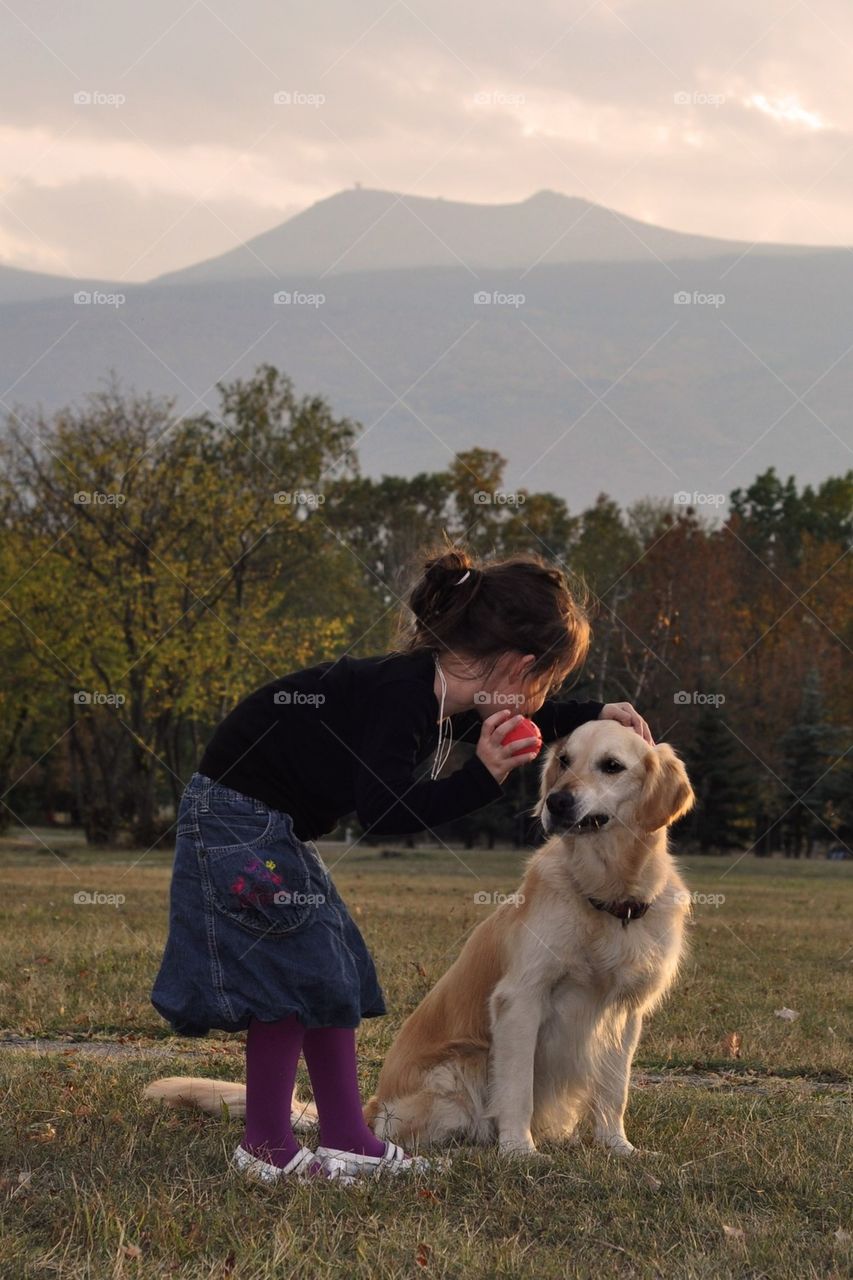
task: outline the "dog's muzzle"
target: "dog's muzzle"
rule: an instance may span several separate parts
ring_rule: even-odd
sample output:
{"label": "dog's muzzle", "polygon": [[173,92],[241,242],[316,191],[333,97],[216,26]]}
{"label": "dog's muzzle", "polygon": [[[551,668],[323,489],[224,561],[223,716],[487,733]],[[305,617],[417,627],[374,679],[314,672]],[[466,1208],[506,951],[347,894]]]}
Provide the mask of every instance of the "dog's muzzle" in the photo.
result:
{"label": "dog's muzzle", "polygon": [[580,834],[600,830],[609,820],[609,815],[601,813],[589,813],[580,818],[576,818],[577,804],[575,796],[567,790],[550,792],[545,801],[545,806],[547,821],[546,828],[552,831],[558,830],[564,834]]}

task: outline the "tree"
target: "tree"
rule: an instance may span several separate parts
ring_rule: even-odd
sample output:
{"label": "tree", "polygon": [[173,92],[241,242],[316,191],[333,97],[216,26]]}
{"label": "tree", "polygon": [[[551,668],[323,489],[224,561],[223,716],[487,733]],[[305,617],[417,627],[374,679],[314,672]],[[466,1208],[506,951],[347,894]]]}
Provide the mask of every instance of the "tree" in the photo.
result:
{"label": "tree", "polygon": [[749,842],[751,831],[752,782],[753,770],[750,762],[725,724],[722,706],[710,699],[720,692],[712,690],[706,697],[695,723],[693,740],[685,751],[685,759],[697,799],[697,804],[685,820],[686,835],[698,843],[701,852],[743,846]]}
{"label": "tree", "polygon": [[797,719],[783,736],[784,764],[782,779],[793,799],[786,805],[787,811],[783,824],[786,856],[800,857],[803,851],[811,857],[815,836],[822,837],[833,834],[823,820],[827,804],[835,795],[835,788],[828,780],[834,758],[830,746],[834,736],[833,727],[825,721],[820,675],[814,664],[809,670],[803,689]]}
{"label": "tree", "polygon": [[172,402],[122,393],[115,379],[82,410],[65,409],[49,420],[38,414],[16,413],[3,445],[3,492],[10,552],[26,570],[10,588],[4,604],[22,646],[65,703],[74,782],[87,834],[96,842],[112,841],[121,822],[129,823],[138,842],[151,843],[159,833],[157,810],[164,783],[174,802],[198,747],[197,725],[267,679],[327,654],[343,640],[348,619],[310,614],[301,588],[316,574],[326,535],[303,515],[305,487],[333,463],[351,471],[352,424],[336,420],[321,399],[296,399],[290,381],[264,365],[252,380],[222,387],[222,415],[175,419]]}

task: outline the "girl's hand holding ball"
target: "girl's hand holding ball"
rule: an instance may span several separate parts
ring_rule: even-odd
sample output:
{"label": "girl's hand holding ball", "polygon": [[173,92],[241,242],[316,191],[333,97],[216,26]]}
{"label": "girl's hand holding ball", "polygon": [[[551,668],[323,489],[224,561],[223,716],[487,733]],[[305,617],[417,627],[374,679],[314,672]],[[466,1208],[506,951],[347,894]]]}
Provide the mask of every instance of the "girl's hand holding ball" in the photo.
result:
{"label": "girl's hand holding ball", "polygon": [[512,770],[535,759],[542,747],[541,733],[535,723],[520,714],[513,716],[507,708],[487,718],[483,722],[476,753],[498,782],[502,783]]}
{"label": "girl's hand holding ball", "polygon": [[[517,744],[512,754],[515,755],[532,753],[531,759],[538,755],[542,745],[542,737],[538,726],[528,718],[522,716],[514,727],[505,732],[502,738],[502,745]],[[532,739],[535,745],[530,745]]]}

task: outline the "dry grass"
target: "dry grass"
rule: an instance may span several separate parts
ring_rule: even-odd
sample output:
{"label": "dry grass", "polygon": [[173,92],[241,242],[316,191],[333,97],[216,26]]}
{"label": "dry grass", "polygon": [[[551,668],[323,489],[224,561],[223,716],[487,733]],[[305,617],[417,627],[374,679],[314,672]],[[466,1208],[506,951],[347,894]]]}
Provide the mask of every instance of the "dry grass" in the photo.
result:
{"label": "dry grass", "polygon": [[[849,1126],[844,1085],[851,1075],[845,1003],[853,954],[843,930],[853,907],[853,869],[843,864],[719,859],[687,860],[687,882],[700,894],[726,896],[721,905],[697,901],[690,956],[675,994],[647,1027],[637,1066],[673,1077],[701,1068],[711,1078],[690,1088],[675,1081],[635,1088],[629,1110],[628,1131],[638,1145],[662,1153],[624,1164],[587,1148],[549,1151],[550,1160],[532,1165],[506,1163],[490,1151],[458,1150],[450,1171],[402,1186],[252,1188],[227,1172],[227,1155],[240,1138],[240,1123],[165,1113],[140,1101],[141,1086],[156,1073],[243,1075],[241,1036],[183,1042],[173,1037],[147,1000],[165,934],[170,855],[92,854],[70,840],[64,863],[39,847],[7,839],[3,850],[5,927],[0,944],[2,1023],[7,1035],[120,1039],[169,1051],[165,1058],[98,1059],[73,1051],[39,1056],[3,1049],[4,1103],[0,1125],[5,1207],[0,1270],[3,1277],[105,1276],[247,1277],[406,1276],[512,1277],[673,1276],[687,1280],[733,1276],[788,1280],[849,1275]],[[333,872],[375,953],[392,1015],[364,1023],[361,1034],[363,1086],[370,1089],[394,1029],[455,955],[463,937],[486,913],[473,894],[515,888],[520,858],[512,852],[420,853],[386,861],[368,851],[349,854]],[[123,905],[77,905],[72,896],[80,891],[125,895]],[[789,1023],[774,1014],[784,1006],[800,1014]],[[740,1037],[740,1058],[732,1058],[733,1033]],[[323,848],[330,866],[342,851]]]}

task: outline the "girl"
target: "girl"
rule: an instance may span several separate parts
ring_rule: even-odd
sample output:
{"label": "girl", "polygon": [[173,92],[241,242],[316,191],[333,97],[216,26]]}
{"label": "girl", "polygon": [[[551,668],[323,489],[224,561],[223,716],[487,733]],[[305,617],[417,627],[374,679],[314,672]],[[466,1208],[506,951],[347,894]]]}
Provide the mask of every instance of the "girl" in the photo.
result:
{"label": "girl", "polygon": [[[399,648],[382,656],[337,659],[286,675],[248,695],[218,726],[180,802],[170,902],[170,935],[150,999],[178,1034],[203,1036],[211,1029],[246,1030],[246,1129],[233,1161],[247,1175],[267,1181],[311,1175],[351,1179],[358,1174],[422,1169],[427,1163],[374,1136],[363,1119],[357,1076],[355,1030],[361,1019],[387,1012],[373,961],[313,842],[354,811],[366,834],[397,835],[431,828],[480,808],[499,796],[510,773],[535,757],[535,738],[502,744],[522,711],[536,722],[546,743],[566,735],[586,720],[605,717],[627,724],[651,742],[647,724],[629,704],[548,700],[586,657],[590,639],[589,619],[560,571],[533,554],[477,565],[461,550],[432,555],[408,597],[410,618],[400,617]],[[299,1056],[304,1053],[318,1113],[320,1144],[315,1153],[298,1144],[291,1129],[291,1100]],[[467,762],[448,777],[437,779],[454,738],[476,745]],[[415,780],[415,766],[436,751],[430,779]]]}

